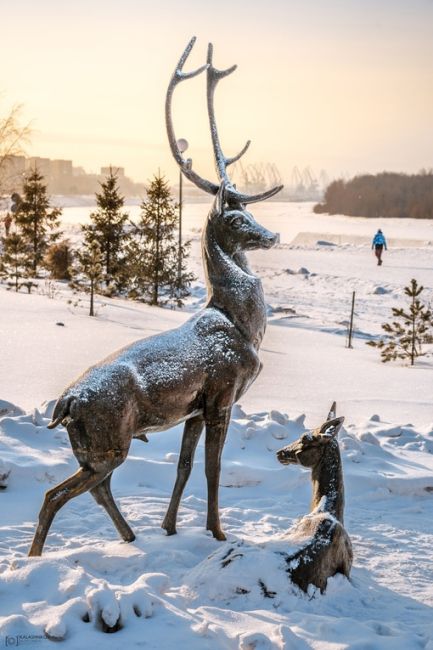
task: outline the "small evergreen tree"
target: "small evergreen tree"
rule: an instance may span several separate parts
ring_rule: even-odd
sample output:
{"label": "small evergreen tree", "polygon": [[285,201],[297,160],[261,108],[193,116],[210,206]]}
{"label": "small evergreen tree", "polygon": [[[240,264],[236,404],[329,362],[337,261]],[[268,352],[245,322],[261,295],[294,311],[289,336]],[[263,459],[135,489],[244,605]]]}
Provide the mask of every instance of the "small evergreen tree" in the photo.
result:
{"label": "small evergreen tree", "polygon": [[58,238],[59,233],[52,231],[59,226],[59,218],[62,211],[58,208],[51,208],[46,186],[43,182],[43,177],[35,168],[26,178],[23,185],[23,195],[22,200],[18,205],[15,214],[15,220],[19,233],[30,249],[32,273],[36,276],[48,247],[52,243]]}
{"label": "small evergreen tree", "polygon": [[[3,252],[1,260],[1,276],[12,281],[17,293],[23,283],[22,280],[28,278],[31,267],[32,261],[29,247],[18,233],[14,232],[7,237],[2,238],[2,242]],[[33,283],[29,282],[26,285],[30,294]]]}
{"label": "small evergreen tree", "polygon": [[47,252],[43,263],[53,279],[62,280],[71,280],[70,270],[72,259],[72,251],[68,241],[64,240],[62,241],[51,245]]}
{"label": "small evergreen tree", "polygon": [[399,308],[392,308],[393,316],[397,319],[389,323],[385,323],[381,326],[388,336],[380,341],[368,341],[367,344],[380,349],[382,363],[398,359],[410,359],[410,364],[414,365],[416,358],[423,355],[422,344],[426,339],[429,330],[432,325],[433,314],[429,308],[419,300],[419,296],[425,287],[418,285],[416,280],[412,279],[410,285],[404,288],[404,292],[410,299],[409,309]]}
{"label": "small evergreen tree", "polygon": [[103,264],[105,275],[104,281],[108,287],[114,280],[118,285],[123,258],[124,248],[128,238],[125,229],[125,224],[128,219],[128,213],[123,212],[124,198],[119,192],[117,175],[110,166],[109,173],[105,181],[101,183],[102,192],[96,193],[97,211],[90,213],[91,224],[82,226],[86,242],[89,246],[93,241],[98,242],[103,258]]}
{"label": "small evergreen tree", "polygon": [[178,279],[178,249],[176,237],[177,217],[177,207],[172,198],[168,184],[164,177],[158,172],[146,189],[147,198],[142,202],[140,220],[136,227],[135,238],[129,245],[127,250],[128,266],[128,272],[130,283],[130,295],[141,299],[154,305],[160,304],[162,297],[175,298],[179,305],[182,301],[182,297],[188,295],[188,286],[195,277],[186,270],[189,242],[182,247],[182,272],[179,284]]}
{"label": "small evergreen tree", "polygon": [[85,288],[90,292],[90,303],[89,316],[94,316],[94,295],[102,279],[103,275],[104,256],[97,241],[93,240],[84,244],[82,250],[76,252],[76,256],[78,264],[77,273],[77,277],[74,285],[83,288],[83,284],[81,280],[83,275],[86,282]]}

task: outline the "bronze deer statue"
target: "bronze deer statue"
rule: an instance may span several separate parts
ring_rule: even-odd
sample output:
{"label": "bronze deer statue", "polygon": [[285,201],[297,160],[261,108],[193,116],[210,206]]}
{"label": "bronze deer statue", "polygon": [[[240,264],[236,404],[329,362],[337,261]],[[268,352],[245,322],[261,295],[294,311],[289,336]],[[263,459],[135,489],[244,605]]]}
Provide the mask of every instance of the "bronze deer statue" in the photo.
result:
{"label": "bronze deer statue", "polygon": [[277,452],[277,458],[281,464],[297,464],[311,469],[312,475],[313,495],[310,513],[301,518],[289,533],[291,537],[308,540],[306,544],[301,546],[300,550],[286,558],[289,573],[292,581],[298,585],[303,591],[307,591],[309,584],[315,585],[323,594],[327,585],[327,579],[339,572],[349,578],[353,557],[351,541],[344,527],[344,490],[342,465],[337,436],[344,421],[344,417],[336,418],[336,405],[334,401],[325,424],[313,431],[305,433],[296,441]]}
{"label": "bronze deer statue", "polygon": [[[66,427],[74,454],[80,466],[76,473],[46,493],[29,556],[40,555],[54,516],[69,500],[87,491],[104,507],[123,539],[129,543],[136,537],[115,504],[110,488],[111,474],[126,458],[133,437],[147,441],[146,432],[161,431],[185,421],[176,481],[168,510],[162,525],[169,535],[175,533],[177,513],[182,493],[189,476],[197,443],[205,426],[205,469],[208,491],[207,529],[219,540],[225,539],[219,520],[218,496],[221,456],[233,403],[241,397],[261,370],[258,351],[266,327],[266,311],[261,281],[249,270],[244,251],[271,247],[276,241],[276,236],[258,224],[245,208],[246,204],[263,200],[278,192],[282,186],[251,196],[238,192],[228,178],[226,168],[246,151],[248,143],[239,155],[230,159],[224,157],[218,137],[213,106],[213,96],[217,82],[236,68],[220,71],[212,65],[212,46],[209,44],[207,64],[196,71],[184,74],[183,66],[196,40],[192,39],[181,57],[168,87],[166,99],[166,123],[171,150],[184,175],[200,188],[215,196],[204,230],[202,246],[208,289],[208,301],[204,308],[178,328],[131,344],[89,369],[65,389],[56,404],[49,429],[62,424]],[[177,146],[171,116],[171,105],[174,88],[181,81],[190,78],[205,70],[207,74],[208,111],[219,184],[202,179],[192,168],[192,162],[184,160]]]}

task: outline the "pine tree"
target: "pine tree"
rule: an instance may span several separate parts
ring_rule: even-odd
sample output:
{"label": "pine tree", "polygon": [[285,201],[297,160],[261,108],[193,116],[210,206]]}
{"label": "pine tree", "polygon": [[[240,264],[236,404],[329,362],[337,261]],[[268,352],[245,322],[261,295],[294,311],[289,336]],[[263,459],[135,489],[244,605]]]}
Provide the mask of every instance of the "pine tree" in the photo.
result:
{"label": "pine tree", "polygon": [[114,280],[119,286],[120,273],[123,260],[124,247],[129,237],[125,231],[125,224],[128,219],[128,213],[122,212],[124,204],[124,198],[119,192],[117,175],[110,166],[109,173],[105,181],[101,183],[102,192],[96,193],[97,211],[90,213],[91,224],[82,226],[86,242],[90,245],[92,241],[97,241],[102,252],[106,286],[109,286]]}
{"label": "pine tree", "polygon": [[[1,260],[1,273],[2,277],[12,280],[17,293],[23,282],[19,281],[28,278],[32,263],[31,252],[28,245],[18,233],[14,232],[7,237],[2,238],[2,244],[3,252]],[[30,294],[33,283],[25,283]]]}
{"label": "pine tree", "polygon": [[103,277],[103,271],[104,257],[97,241],[94,240],[90,242],[86,242],[81,250],[76,252],[76,256],[78,264],[74,286],[83,287],[82,276],[84,276],[86,284],[85,287],[90,293],[90,303],[89,316],[94,316],[94,295]]}
{"label": "pine tree", "polygon": [[178,279],[178,249],[176,237],[177,215],[177,207],[172,198],[168,184],[164,177],[158,172],[146,189],[147,198],[142,202],[140,220],[137,225],[134,240],[129,244],[127,253],[128,263],[128,272],[130,280],[130,296],[139,298],[154,305],[161,304],[163,298],[174,298],[179,305],[182,301],[182,297],[188,295],[188,286],[195,277],[186,270],[189,242],[185,243],[182,249],[182,272],[179,284]]}
{"label": "pine tree", "polygon": [[433,313],[425,304],[420,301],[419,296],[425,287],[418,285],[416,280],[412,279],[410,285],[404,288],[404,292],[410,299],[409,309],[399,308],[392,308],[393,316],[401,321],[395,320],[390,323],[385,323],[381,326],[388,336],[378,341],[368,341],[367,344],[380,349],[382,363],[398,359],[410,359],[410,364],[414,365],[416,357],[423,356],[422,344],[426,339],[433,322]]}
{"label": "pine tree", "polygon": [[59,227],[59,218],[62,210],[58,208],[50,208],[50,202],[47,192],[47,187],[43,182],[43,177],[35,168],[26,178],[23,185],[23,195],[15,213],[15,221],[20,235],[29,246],[31,253],[31,266],[34,277],[36,275],[49,245],[55,241],[59,235],[54,229]]}
{"label": "pine tree", "polygon": [[44,259],[44,264],[53,279],[62,280],[71,280],[70,270],[72,259],[72,251],[69,243],[66,239],[62,241],[54,244],[49,247]]}

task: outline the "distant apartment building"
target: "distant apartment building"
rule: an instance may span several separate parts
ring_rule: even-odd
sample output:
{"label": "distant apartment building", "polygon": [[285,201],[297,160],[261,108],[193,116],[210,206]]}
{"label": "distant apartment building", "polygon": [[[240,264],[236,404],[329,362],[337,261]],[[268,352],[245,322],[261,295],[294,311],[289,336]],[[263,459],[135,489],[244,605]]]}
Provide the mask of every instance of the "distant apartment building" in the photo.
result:
{"label": "distant apartment building", "polygon": [[126,176],[124,167],[110,166],[101,167],[100,174],[89,174],[81,167],[74,167],[72,160],[53,159],[35,156],[27,158],[23,156],[9,156],[0,163],[0,193],[9,193],[21,190],[23,178],[35,168],[43,176],[50,194],[78,195],[93,194],[100,190],[100,184],[110,172],[110,167],[117,176],[120,190],[125,196],[139,196],[144,194],[144,185],[134,182]]}
{"label": "distant apartment building", "polygon": [[51,161],[49,158],[35,157],[31,157],[26,159],[25,171],[30,172],[35,169],[47,179],[49,178],[51,169]]}
{"label": "distant apartment building", "polygon": [[73,165],[71,160],[51,160],[51,175],[57,178],[66,178],[64,177],[72,178],[73,174]]}
{"label": "distant apartment building", "polygon": [[0,192],[8,192],[21,185],[25,173],[26,159],[24,155],[10,155],[0,160]]}

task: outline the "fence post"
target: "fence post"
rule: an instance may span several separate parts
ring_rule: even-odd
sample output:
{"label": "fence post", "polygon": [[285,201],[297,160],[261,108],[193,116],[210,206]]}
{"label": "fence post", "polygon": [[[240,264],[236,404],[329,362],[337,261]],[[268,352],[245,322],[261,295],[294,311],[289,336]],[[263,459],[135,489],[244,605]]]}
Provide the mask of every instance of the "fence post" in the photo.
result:
{"label": "fence post", "polygon": [[348,344],[348,348],[351,349],[353,348],[352,343],[353,323],[354,314],[355,296],[355,291],[353,291],[352,295],[352,299],[351,312],[349,329]]}

